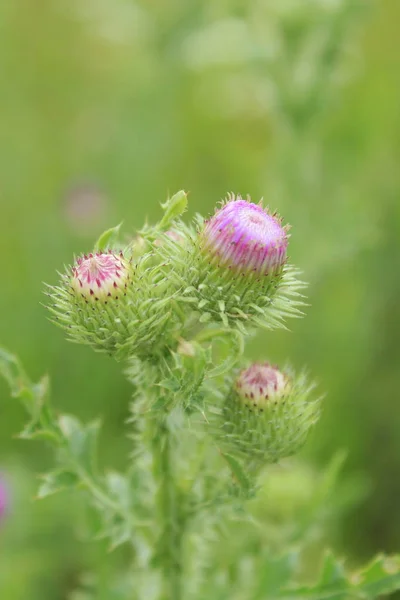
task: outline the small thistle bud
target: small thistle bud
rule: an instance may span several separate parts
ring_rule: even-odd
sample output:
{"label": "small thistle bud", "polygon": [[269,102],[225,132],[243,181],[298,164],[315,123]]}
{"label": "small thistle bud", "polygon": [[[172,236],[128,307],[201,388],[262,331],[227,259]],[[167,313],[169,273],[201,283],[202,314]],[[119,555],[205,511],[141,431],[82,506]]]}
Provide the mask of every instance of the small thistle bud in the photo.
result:
{"label": "small thistle bud", "polygon": [[124,258],[122,254],[117,255],[111,252],[107,253],[97,253],[78,258],[75,265],[72,269],[72,276],[71,285],[72,289],[86,301],[93,302],[99,301],[106,302],[110,299],[115,300],[125,294],[129,279],[129,263]]}
{"label": "small thistle bud", "polygon": [[258,277],[269,275],[278,271],[285,264],[288,241],[286,228],[282,226],[281,219],[268,213],[263,207],[241,199],[236,199],[227,203],[207,222],[201,235],[201,247],[204,252],[214,264],[231,269],[236,273],[245,275],[254,274]]}
{"label": "small thistle bud", "polygon": [[201,227],[193,247],[193,262],[189,264],[186,270],[186,279],[190,283],[183,289],[190,298],[186,301],[196,302],[198,310],[201,314],[200,321],[222,321],[226,327],[238,326],[245,334],[247,326],[258,326],[269,327],[281,326],[284,318],[288,316],[300,316],[298,306],[302,305],[301,296],[297,291],[304,286],[295,277],[295,270],[287,265],[288,227],[283,225],[279,216],[248,200],[230,195],[224,205],[207,221]]}
{"label": "small thistle bud", "polygon": [[267,363],[255,363],[241,372],[235,383],[235,388],[240,399],[246,404],[262,411],[271,402],[279,402],[288,393],[290,386],[288,377],[277,368]]}
{"label": "small thistle bud", "polygon": [[145,257],[141,258],[136,265],[121,252],[111,251],[92,253],[78,258],[73,267],[68,269],[62,277],[61,286],[49,287],[52,303],[48,308],[54,316],[53,321],[67,331],[71,341],[91,345],[95,350],[108,353],[119,360],[135,354],[145,357],[154,354],[157,350],[157,344],[166,331],[166,325],[171,315],[166,305],[170,299],[159,295],[161,287],[160,279],[154,278],[152,269],[147,267]]}
{"label": "small thistle bud", "polygon": [[305,441],[310,428],[317,421],[319,410],[319,401],[309,400],[309,396],[314,386],[308,385],[305,376],[296,377],[281,371],[276,367],[266,363],[255,363],[246,369],[240,372],[223,407],[223,430],[225,434],[225,443],[230,445],[230,451],[237,451],[247,457],[254,458],[261,462],[275,462],[298,451]]}

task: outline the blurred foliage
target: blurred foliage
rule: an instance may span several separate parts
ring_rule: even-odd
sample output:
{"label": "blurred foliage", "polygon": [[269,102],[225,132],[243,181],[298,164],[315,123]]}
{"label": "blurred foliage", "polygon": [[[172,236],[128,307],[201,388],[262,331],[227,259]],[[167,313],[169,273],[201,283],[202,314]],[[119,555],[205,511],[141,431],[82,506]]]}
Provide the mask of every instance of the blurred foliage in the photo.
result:
{"label": "blurred foliage", "polygon": [[[42,281],[56,282],[55,270],[77,253],[90,247],[100,231],[123,220],[125,232],[152,218],[169,190],[190,190],[190,208],[207,213],[229,190],[264,198],[292,224],[291,255],[310,281],[308,318],[293,325],[291,333],[261,334],[251,347],[251,354],[310,368],[328,392],[323,419],[305,454],[313,469],[326,466],[339,447],[349,450],[343,473],[346,482],[359,481],[368,494],[355,493],[352,506],[338,513],[329,537],[338,547],[352,550],[355,562],[379,550],[396,551],[400,546],[400,519],[398,511],[400,457],[398,392],[400,388],[398,336],[400,332],[399,285],[400,176],[397,167],[400,151],[400,58],[397,25],[400,15],[399,0],[281,0],[192,0],[84,0],[18,0],[0,3],[0,192],[1,220],[0,257],[2,278],[0,341],[18,354],[36,380],[46,369],[51,373],[57,408],[90,420],[101,414],[105,423],[100,449],[109,467],[118,468],[130,446],[123,424],[128,415],[130,385],[120,377],[118,365],[81,347],[68,345],[58,331],[48,323],[42,303]],[[20,407],[1,400],[0,463],[12,489],[13,509],[0,535],[0,591],[9,600],[24,598],[29,585],[29,600],[63,598],[95,560],[102,560],[105,574],[110,567],[110,558],[90,544],[81,547],[75,529],[79,512],[67,495],[31,504],[33,473],[48,468],[48,459],[39,445],[33,449],[11,439],[23,427]],[[0,382],[0,397],[9,397],[4,384]]]}

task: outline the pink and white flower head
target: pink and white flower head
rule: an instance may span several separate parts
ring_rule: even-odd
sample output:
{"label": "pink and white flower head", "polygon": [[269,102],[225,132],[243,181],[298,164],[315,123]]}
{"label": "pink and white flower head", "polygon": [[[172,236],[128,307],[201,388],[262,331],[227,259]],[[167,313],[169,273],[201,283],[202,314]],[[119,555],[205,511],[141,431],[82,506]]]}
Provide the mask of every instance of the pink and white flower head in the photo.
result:
{"label": "pink and white flower head", "polygon": [[126,290],[129,278],[129,262],[124,258],[122,253],[116,254],[110,251],[107,253],[100,252],[87,254],[77,259],[76,263],[72,269],[72,280],[71,282],[73,290],[87,301],[95,302],[100,301],[105,303],[109,300],[113,299],[117,299],[126,294]]}
{"label": "pink and white flower head", "polygon": [[240,373],[235,383],[235,387],[239,397],[247,407],[262,410],[272,402],[277,402],[284,398],[290,390],[290,383],[288,377],[276,367],[267,362],[263,363],[255,363]]}
{"label": "pink and white flower head", "polygon": [[7,511],[9,500],[7,487],[3,479],[0,476],[0,521],[1,521]]}
{"label": "pink and white flower head", "polygon": [[237,273],[248,274],[253,273],[257,276],[269,275],[279,271],[284,264],[286,259],[288,241],[287,228],[282,226],[280,218],[271,214],[261,206],[231,195],[227,203],[222,206],[206,223],[201,235],[201,249],[221,267],[226,267]]}
{"label": "pink and white flower head", "polygon": [[260,464],[273,463],[298,451],[306,440],[310,428],[315,424],[319,415],[320,400],[309,397],[314,387],[303,373],[297,376],[290,370],[289,375],[267,362],[261,363],[257,362],[240,372],[232,389],[228,392],[222,412],[221,440],[230,452],[238,452],[249,460],[253,459]]}

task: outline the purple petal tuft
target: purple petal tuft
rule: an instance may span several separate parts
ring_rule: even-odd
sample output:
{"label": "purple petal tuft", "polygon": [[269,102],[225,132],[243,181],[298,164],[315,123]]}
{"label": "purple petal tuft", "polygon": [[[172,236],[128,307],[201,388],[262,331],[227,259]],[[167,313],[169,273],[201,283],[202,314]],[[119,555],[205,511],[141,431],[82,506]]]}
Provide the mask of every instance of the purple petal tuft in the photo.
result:
{"label": "purple petal tuft", "polygon": [[208,220],[201,235],[201,242],[203,250],[211,255],[219,264],[239,272],[248,273],[253,272],[260,276],[270,274],[279,269],[285,263],[288,241],[286,230],[278,219],[270,214],[263,207],[239,198],[229,201]]}

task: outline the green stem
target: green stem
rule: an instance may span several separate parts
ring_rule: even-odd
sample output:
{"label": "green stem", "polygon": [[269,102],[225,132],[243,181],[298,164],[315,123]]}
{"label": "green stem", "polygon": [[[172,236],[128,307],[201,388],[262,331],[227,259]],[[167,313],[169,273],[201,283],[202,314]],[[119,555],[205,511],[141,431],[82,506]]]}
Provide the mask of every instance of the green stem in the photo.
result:
{"label": "green stem", "polygon": [[172,446],[173,442],[166,420],[157,423],[153,440],[155,475],[159,486],[158,499],[158,513],[161,525],[161,534],[157,553],[163,576],[163,586],[160,600],[181,600],[182,596],[181,579],[182,566],[181,561],[181,550],[183,531],[183,521],[180,502],[172,465]]}

